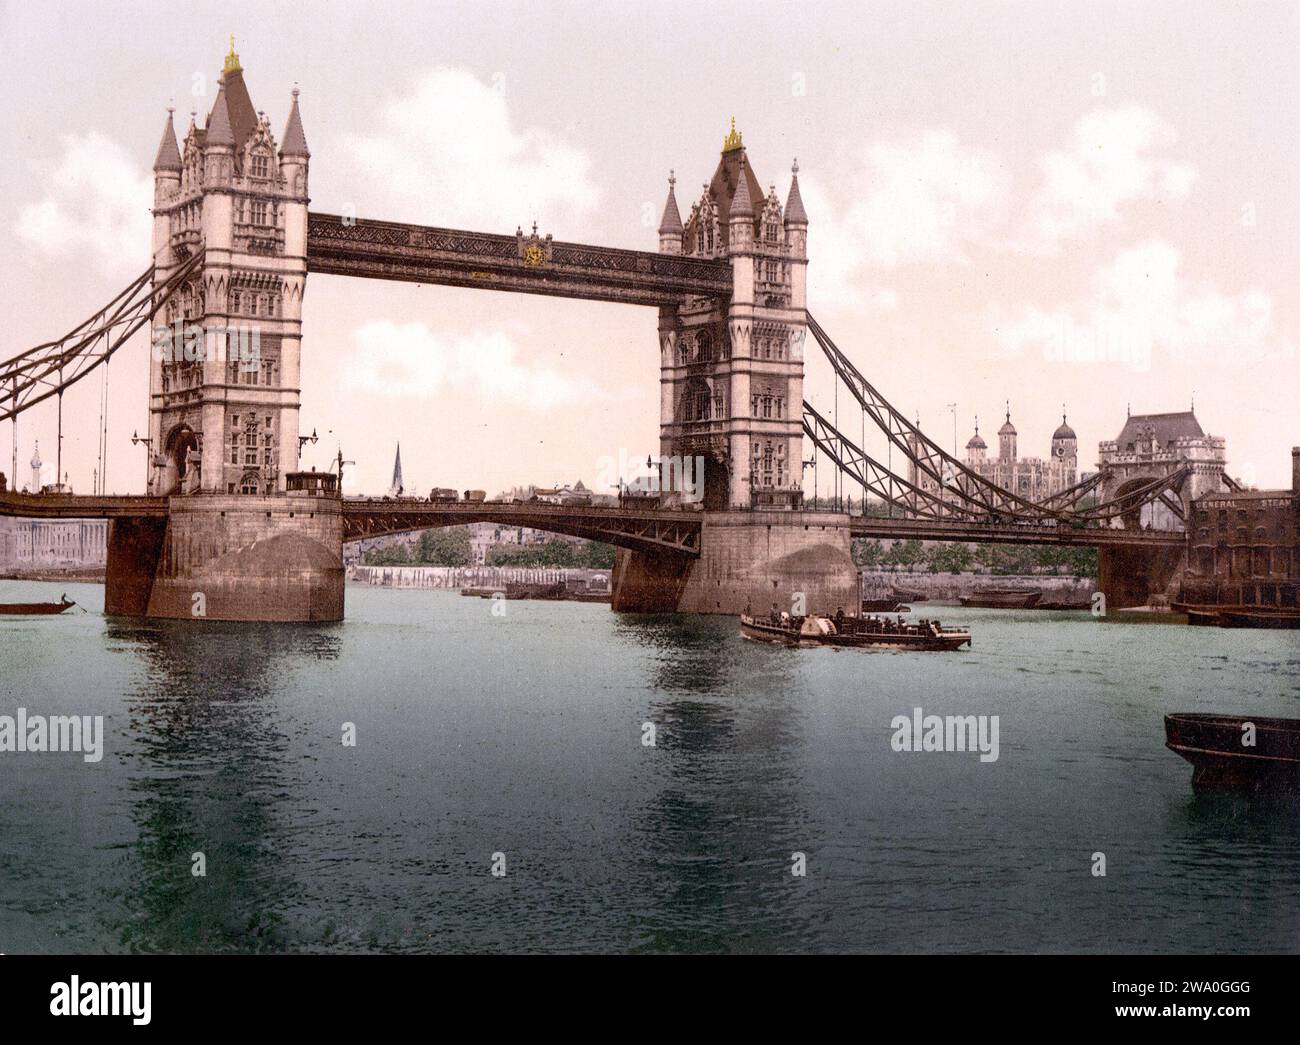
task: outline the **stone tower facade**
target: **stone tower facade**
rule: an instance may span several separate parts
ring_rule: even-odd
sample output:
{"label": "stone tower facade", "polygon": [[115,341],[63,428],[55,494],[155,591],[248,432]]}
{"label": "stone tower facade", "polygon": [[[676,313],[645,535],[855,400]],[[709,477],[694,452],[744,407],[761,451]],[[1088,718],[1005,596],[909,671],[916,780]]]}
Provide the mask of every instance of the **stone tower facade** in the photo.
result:
{"label": "stone tower facade", "polygon": [[154,167],[153,249],[156,287],[198,250],[206,252],[201,271],[169,302],[156,321],[150,379],[151,494],[202,493],[262,495],[285,491],[286,474],[297,468],[300,390],[301,308],[305,283],[309,156],[294,89],[284,136],[277,146],[267,115],[254,109],[233,44],[224,64],[215,101],[202,129],[193,120],[179,149],[169,112]]}
{"label": "stone tower facade", "polygon": [[797,508],[802,504],[802,450],[803,352],[806,329],[807,216],[800,196],[796,163],[784,210],[773,186],[764,194],[733,122],[715,172],[683,224],[672,179],[659,233],[660,252],[731,260],[734,288],[730,302],[702,297],[660,310],[661,392],[661,454],[670,458],[703,458],[703,496],[706,509]]}
{"label": "stone tower facade", "polygon": [[[1193,410],[1184,412],[1134,415],[1130,413],[1117,439],[1099,443],[1099,462],[1107,477],[1100,490],[1100,500],[1112,500],[1186,465],[1190,467],[1190,475],[1179,493],[1185,515],[1190,516],[1192,503],[1202,497],[1223,492],[1226,463],[1226,442],[1224,438],[1205,434]],[[1178,530],[1184,529],[1184,522],[1163,504],[1155,503],[1114,522],[1113,525]]]}

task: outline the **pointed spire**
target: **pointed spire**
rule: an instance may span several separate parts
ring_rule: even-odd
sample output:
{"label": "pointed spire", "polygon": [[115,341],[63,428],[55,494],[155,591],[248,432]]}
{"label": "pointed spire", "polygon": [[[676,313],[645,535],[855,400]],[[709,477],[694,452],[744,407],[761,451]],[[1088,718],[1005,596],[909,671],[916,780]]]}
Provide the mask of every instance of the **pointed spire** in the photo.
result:
{"label": "pointed spire", "polygon": [[282,141],[281,156],[293,156],[309,158],[310,154],[305,139],[298,104],[299,89],[295,86],[292,91],[292,104]]}
{"label": "pointed spire", "polygon": [[808,225],[808,218],[801,197],[797,176],[799,167],[796,159],[792,165],[792,177],[791,186],[785,210],[785,225],[798,224]]}
{"label": "pointed spire", "polygon": [[730,206],[729,220],[735,220],[739,218],[752,218],[754,214],[752,201],[748,186],[748,182],[743,154],[742,154],[738,170],[737,187]]}
{"label": "pointed spire", "polygon": [[173,170],[178,171],[182,169],[182,162],[177,143],[173,123],[173,108],[169,106],[167,110],[167,118],[154,165],[154,171]]}
{"label": "pointed spire", "polygon": [[683,232],[683,227],[677,202],[675,198],[675,173],[670,170],[669,185],[669,192],[658,232],[662,235]]}
{"label": "pointed spire", "polygon": [[404,490],[400,450],[400,443],[398,441],[395,459],[390,495],[397,496],[401,494]]}
{"label": "pointed spire", "polygon": [[219,88],[216,100],[207,121],[206,132],[206,145],[217,145],[233,147],[235,143],[225,90],[224,81]]}

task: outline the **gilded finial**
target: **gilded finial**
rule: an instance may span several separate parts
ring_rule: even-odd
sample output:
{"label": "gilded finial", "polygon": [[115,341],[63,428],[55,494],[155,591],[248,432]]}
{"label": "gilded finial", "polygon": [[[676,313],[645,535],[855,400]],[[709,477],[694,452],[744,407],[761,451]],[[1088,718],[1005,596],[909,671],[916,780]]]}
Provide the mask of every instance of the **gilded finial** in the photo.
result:
{"label": "gilded finial", "polygon": [[799,169],[799,165],[796,157],[792,163],[792,174],[797,176]]}
{"label": "gilded finial", "polygon": [[235,50],[233,33],[230,38],[230,50],[224,61],[223,68],[223,72],[227,73],[241,70],[239,56]]}
{"label": "gilded finial", "polygon": [[671,190],[675,187],[676,180],[675,175],[675,170],[670,169],[670,176],[668,180]]}
{"label": "gilded finial", "polygon": [[730,133],[724,139],[723,152],[734,151],[743,148],[742,137],[740,133],[736,129],[734,116],[732,116]]}

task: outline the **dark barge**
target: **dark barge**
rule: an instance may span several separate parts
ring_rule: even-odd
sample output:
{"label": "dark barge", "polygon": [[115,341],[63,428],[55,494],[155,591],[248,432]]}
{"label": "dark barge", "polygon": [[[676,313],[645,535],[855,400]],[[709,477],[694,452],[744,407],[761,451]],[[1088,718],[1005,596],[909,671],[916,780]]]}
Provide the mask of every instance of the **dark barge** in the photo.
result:
{"label": "dark barge", "polygon": [[1165,716],[1166,746],[1193,765],[1192,785],[1195,790],[1237,790],[1300,794],[1300,720],[1280,718],[1194,713],[1173,713]]}

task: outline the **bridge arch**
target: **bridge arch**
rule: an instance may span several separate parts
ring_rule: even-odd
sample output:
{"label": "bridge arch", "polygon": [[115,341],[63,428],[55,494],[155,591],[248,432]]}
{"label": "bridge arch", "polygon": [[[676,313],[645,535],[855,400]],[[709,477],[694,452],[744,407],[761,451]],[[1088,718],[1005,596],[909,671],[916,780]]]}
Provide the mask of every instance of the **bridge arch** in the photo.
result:
{"label": "bridge arch", "polygon": [[160,455],[164,461],[161,468],[160,487],[158,493],[164,496],[181,492],[189,475],[189,453],[198,450],[199,444],[197,435],[193,428],[185,421],[173,426],[165,437]]}

